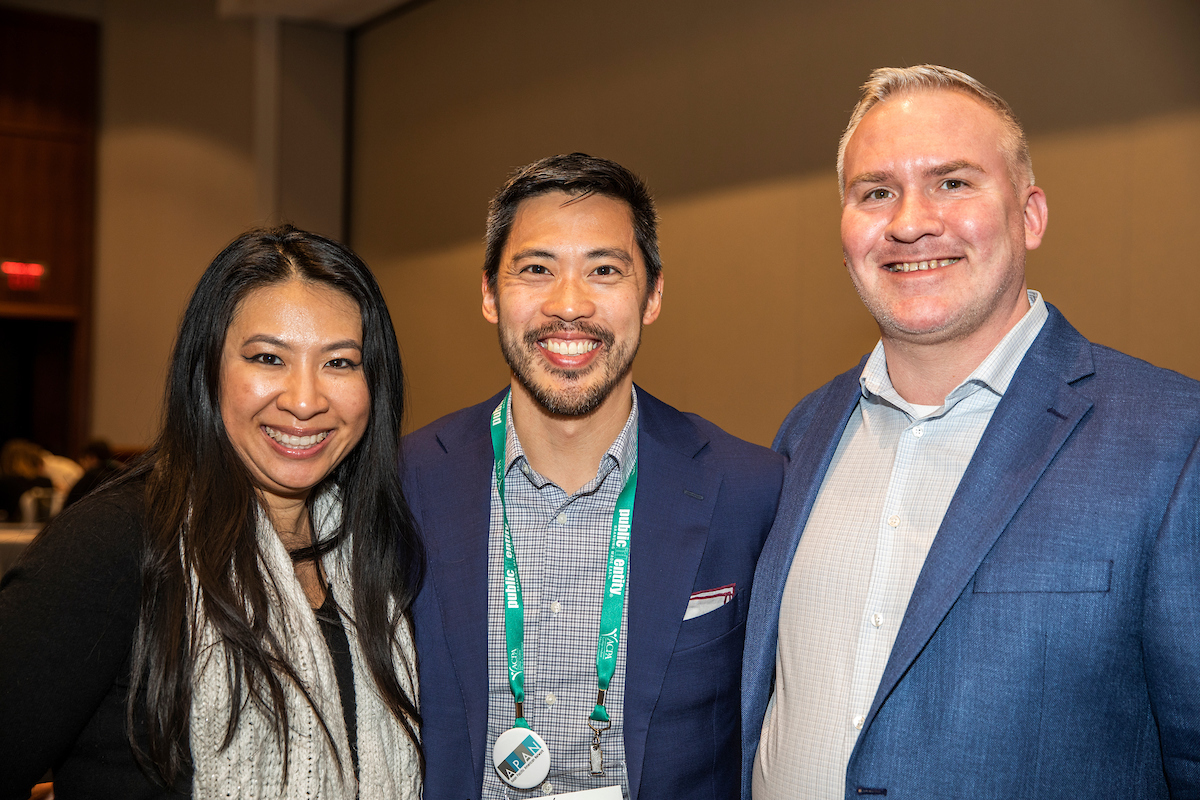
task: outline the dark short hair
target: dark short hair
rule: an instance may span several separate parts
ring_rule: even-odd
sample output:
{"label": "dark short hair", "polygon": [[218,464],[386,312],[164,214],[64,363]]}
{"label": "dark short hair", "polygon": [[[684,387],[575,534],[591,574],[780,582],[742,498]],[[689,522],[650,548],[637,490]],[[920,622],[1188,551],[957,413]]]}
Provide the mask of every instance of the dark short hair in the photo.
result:
{"label": "dark short hair", "polygon": [[501,255],[508,239],[517,209],[523,200],[553,191],[562,191],[577,197],[597,194],[623,201],[630,207],[635,238],[646,267],[648,290],[654,288],[662,269],[657,237],[658,216],[653,199],[646,185],[637,175],[614,161],[577,152],[544,158],[516,170],[490,202],[487,222],[484,270],[489,286],[494,288],[500,264]]}
{"label": "dark short hair", "polygon": [[86,444],[81,453],[81,457],[90,456],[101,462],[109,461],[113,459],[113,451],[108,441],[104,439],[93,439]]}

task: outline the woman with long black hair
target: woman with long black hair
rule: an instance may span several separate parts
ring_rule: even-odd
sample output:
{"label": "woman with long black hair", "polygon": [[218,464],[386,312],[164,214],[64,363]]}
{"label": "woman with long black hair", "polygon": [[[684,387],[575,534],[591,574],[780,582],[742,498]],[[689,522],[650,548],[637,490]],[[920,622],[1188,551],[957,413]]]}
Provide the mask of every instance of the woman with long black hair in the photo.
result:
{"label": "woman with long black hair", "polygon": [[62,513],[0,583],[0,797],[26,797],[32,784],[52,768],[56,797],[287,797],[354,798],[415,798],[419,796],[421,761],[415,663],[409,609],[421,576],[422,553],[396,472],[404,385],[393,327],[379,287],[365,264],[340,243],[286,227],[248,232],[229,245],[204,272],[182,319],[169,370],[163,427],[154,445],[128,474]]}

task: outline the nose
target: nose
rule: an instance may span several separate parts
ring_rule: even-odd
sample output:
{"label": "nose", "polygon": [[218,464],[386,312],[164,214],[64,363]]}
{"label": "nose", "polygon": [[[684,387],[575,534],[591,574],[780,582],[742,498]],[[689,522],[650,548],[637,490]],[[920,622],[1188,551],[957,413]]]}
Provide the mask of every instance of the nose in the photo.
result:
{"label": "nose", "polygon": [[944,226],[939,207],[931,198],[920,192],[906,192],[899,199],[895,206],[895,212],[889,221],[885,234],[889,240],[908,243],[916,241],[927,235],[938,236],[943,232]]}
{"label": "nose", "polygon": [[289,370],[284,380],[283,388],[277,398],[276,404],[282,410],[292,415],[298,420],[308,420],[329,409],[329,401],[317,367],[302,364]]}
{"label": "nose", "polygon": [[590,317],[594,314],[595,304],[591,288],[584,277],[572,274],[567,274],[558,278],[551,287],[542,305],[542,312],[545,316],[558,318],[568,322]]}

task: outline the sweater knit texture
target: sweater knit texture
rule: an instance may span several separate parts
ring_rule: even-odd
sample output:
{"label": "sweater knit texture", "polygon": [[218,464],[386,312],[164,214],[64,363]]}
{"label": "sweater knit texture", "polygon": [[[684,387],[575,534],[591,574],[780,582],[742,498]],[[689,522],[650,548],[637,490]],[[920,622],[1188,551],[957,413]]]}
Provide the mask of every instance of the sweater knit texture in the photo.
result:
{"label": "sweater knit texture", "polygon": [[[283,748],[266,713],[257,703],[240,698],[242,714],[229,746],[222,748],[232,702],[227,654],[215,628],[208,623],[196,591],[192,594],[200,647],[194,679],[190,736],[194,768],[193,792],[195,798],[340,798],[348,800],[361,796],[405,800],[421,797],[417,751],[399,722],[386,707],[369,672],[353,623],[348,626],[355,694],[359,775],[355,777],[333,662],[286,548],[264,514],[259,515],[258,538],[263,570],[274,593],[269,623],[312,703],[294,682],[282,681],[288,717],[286,770]],[[344,543],[321,559],[336,603],[354,620],[349,578],[350,545]],[[416,698],[415,656],[410,626],[404,621],[394,654],[400,683],[410,698]],[[326,492],[313,506],[313,523],[321,540],[333,535],[339,526],[341,508],[336,492]]]}

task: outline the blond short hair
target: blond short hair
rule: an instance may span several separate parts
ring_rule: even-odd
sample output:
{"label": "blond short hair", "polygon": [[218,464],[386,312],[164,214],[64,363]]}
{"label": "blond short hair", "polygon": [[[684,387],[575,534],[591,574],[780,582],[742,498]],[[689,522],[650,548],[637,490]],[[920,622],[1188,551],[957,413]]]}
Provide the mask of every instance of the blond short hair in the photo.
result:
{"label": "blond short hair", "polygon": [[838,144],[837,169],[840,195],[844,202],[845,180],[845,154],[849,141],[867,113],[876,105],[894,95],[936,90],[955,91],[973,97],[997,113],[1005,130],[1004,139],[1001,143],[1009,169],[1011,181],[1015,188],[1034,185],[1032,163],[1024,130],[1011,107],[1004,99],[974,78],[960,71],[939,65],[926,64],[905,68],[884,67],[874,70],[862,87],[862,93]]}

